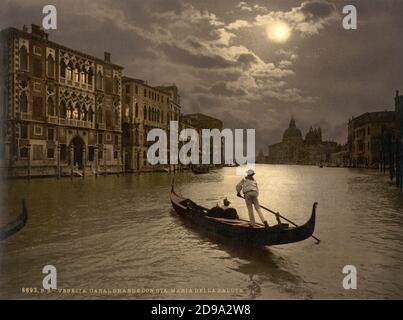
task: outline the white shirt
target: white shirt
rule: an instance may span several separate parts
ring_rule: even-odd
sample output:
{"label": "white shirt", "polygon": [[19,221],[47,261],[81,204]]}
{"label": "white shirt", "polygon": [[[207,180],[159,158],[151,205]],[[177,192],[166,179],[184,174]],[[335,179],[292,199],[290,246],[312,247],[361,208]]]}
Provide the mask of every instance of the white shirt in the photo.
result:
{"label": "white shirt", "polygon": [[256,181],[251,179],[243,178],[238,184],[236,187],[236,191],[239,193],[242,190],[244,194],[250,191],[254,191],[259,192],[258,189],[257,183]]}

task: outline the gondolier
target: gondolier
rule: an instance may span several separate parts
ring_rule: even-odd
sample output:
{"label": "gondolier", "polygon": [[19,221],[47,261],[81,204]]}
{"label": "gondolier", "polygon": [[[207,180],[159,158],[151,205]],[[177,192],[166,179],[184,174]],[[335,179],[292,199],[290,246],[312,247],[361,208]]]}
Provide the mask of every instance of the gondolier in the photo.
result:
{"label": "gondolier", "polygon": [[237,196],[241,196],[240,192],[243,191],[244,197],[245,197],[245,201],[248,211],[251,226],[255,226],[255,219],[253,209],[253,205],[260,218],[265,226],[269,227],[268,223],[265,219],[260,208],[258,199],[259,193],[258,186],[256,180],[252,177],[256,174],[253,169],[249,169],[246,173],[247,173],[246,177],[241,180],[236,186]]}

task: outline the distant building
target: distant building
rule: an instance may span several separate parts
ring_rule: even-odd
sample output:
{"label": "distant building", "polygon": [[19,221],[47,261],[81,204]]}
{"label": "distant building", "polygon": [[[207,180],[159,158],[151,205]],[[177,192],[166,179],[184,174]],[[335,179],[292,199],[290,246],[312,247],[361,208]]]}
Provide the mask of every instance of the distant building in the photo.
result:
{"label": "distant building", "polygon": [[394,154],[393,141],[393,137],[395,134],[395,129],[396,113],[393,111],[386,111],[382,112],[369,112],[351,119],[348,124],[348,141],[349,165],[355,167],[363,167],[382,168],[390,167],[393,163]]}
{"label": "distant building", "polygon": [[171,104],[173,104],[171,93],[162,90],[157,87],[152,87],[142,80],[125,77],[123,79],[123,122],[122,126],[123,132],[123,146],[125,150],[125,157],[124,159],[126,172],[135,172],[157,170],[157,166],[151,166],[147,160],[147,152],[149,145],[153,142],[147,142],[147,135],[150,130],[156,128],[167,130],[169,124],[169,120],[174,118],[171,113]]}
{"label": "distant building", "polygon": [[268,162],[274,164],[293,164],[316,165],[321,163],[330,161],[330,155],[339,149],[336,142],[328,141],[322,141],[322,133],[321,128],[310,128],[304,139],[300,130],[296,125],[295,119],[293,117],[290,121],[289,127],[284,131],[282,142],[277,143],[269,146]]}
{"label": "distant building", "polygon": [[121,152],[121,79],[122,67],[111,63],[110,53],[106,53],[103,60],[50,41],[47,34],[38,26],[32,24],[32,31],[28,32],[25,26],[22,31],[11,27],[0,32],[0,72],[1,138],[2,174],[9,177],[84,174],[118,172],[122,171]]}
{"label": "distant building", "polygon": [[[181,123],[183,128],[189,127],[197,130],[199,134],[200,141],[199,143],[201,151],[202,148],[202,129],[208,129],[210,130],[217,129],[221,132],[223,129],[223,122],[220,120],[204,114],[198,113],[193,114],[189,114],[181,116]],[[210,164],[213,164],[213,158],[215,153],[218,152],[221,154],[222,163],[224,162],[223,155],[223,151],[224,145],[222,140],[220,150],[214,150],[213,139],[211,139],[210,144]],[[202,160],[202,152],[200,155],[200,163]]]}

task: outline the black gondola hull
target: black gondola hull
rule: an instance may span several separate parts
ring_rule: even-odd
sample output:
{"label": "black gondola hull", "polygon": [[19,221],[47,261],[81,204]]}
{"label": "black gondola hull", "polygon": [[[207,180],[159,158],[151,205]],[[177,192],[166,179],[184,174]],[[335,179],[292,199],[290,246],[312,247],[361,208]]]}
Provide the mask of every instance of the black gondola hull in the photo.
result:
{"label": "black gondola hull", "polygon": [[301,226],[289,228],[287,224],[277,225],[272,227],[266,228],[262,224],[257,224],[253,227],[249,226],[249,222],[245,220],[233,220],[209,217],[207,214],[209,210],[197,205],[189,199],[183,198],[172,191],[171,194],[171,202],[175,212],[185,220],[190,222],[201,229],[215,235],[223,236],[238,241],[250,244],[267,246],[274,245],[278,245],[292,243],[302,241],[312,236],[315,228],[316,216],[316,203],[314,204],[311,216],[307,223]]}

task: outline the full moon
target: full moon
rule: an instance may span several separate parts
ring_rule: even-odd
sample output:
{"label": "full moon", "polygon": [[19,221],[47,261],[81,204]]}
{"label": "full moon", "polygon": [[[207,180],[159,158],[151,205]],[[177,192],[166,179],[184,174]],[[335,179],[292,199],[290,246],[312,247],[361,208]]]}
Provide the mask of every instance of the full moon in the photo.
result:
{"label": "full moon", "polygon": [[266,31],[268,38],[273,41],[278,43],[282,43],[286,42],[289,38],[291,34],[291,32],[290,28],[286,23],[282,22],[275,22],[267,26]]}

